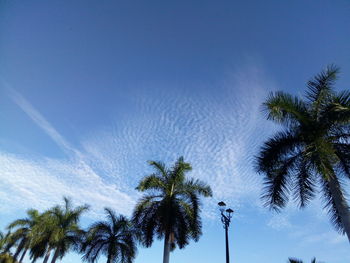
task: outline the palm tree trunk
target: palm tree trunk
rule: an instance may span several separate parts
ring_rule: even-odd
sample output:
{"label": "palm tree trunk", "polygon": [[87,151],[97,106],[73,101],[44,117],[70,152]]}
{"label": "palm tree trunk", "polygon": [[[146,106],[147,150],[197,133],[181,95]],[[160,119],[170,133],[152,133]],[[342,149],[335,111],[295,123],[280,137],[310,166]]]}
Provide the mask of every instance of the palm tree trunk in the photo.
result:
{"label": "palm tree trunk", "polygon": [[107,263],[111,263],[112,261],[112,254],[109,252],[107,260]]}
{"label": "palm tree trunk", "polygon": [[25,249],[19,261],[19,263],[22,263],[23,260],[25,255],[26,255],[27,251],[27,249]]}
{"label": "palm tree trunk", "polygon": [[165,236],[164,244],[163,259],[163,263],[169,263],[170,253],[170,234],[167,233]]}
{"label": "palm tree trunk", "polygon": [[50,256],[51,250],[52,249],[49,249],[45,256],[43,263],[47,263]]}
{"label": "palm tree trunk", "polygon": [[331,178],[328,182],[329,188],[333,198],[335,205],[337,209],[343,225],[344,229],[350,243],[350,213],[349,206],[347,202],[342,193],[339,182],[335,177],[331,177]]}
{"label": "palm tree trunk", "polygon": [[59,251],[58,247],[55,251],[54,255],[52,259],[51,263],[55,263],[55,262],[57,259],[59,255]]}

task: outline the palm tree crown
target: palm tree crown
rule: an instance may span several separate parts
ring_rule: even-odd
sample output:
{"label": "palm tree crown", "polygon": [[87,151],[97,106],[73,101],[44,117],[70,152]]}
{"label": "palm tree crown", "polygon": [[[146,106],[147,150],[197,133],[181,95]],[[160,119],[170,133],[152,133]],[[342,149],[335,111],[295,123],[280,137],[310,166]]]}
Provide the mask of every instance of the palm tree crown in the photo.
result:
{"label": "palm tree crown", "polygon": [[207,197],[212,196],[211,188],[199,180],[189,179],[185,178],[185,173],[192,169],[190,164],[185,162],[181,156],[172,168],[168,169],[164,164],[160,162],[150,161],[149,164],[155,169],[154,173],[142,179],[136,189],[142,192],[149,191],[137,204],[133,214],[133,222],[138,228],[140,232],[142,243],[147,247],[152,246],[155,234],[158,239],[164,238],[164,255],[163,262],[169,262],[169,255],[170,249],[174,249],[176,245],[181,249],[186,246],[191,238],[197,242],[201,234],[201,220],[199,215],[200,209],[199,195]]}
{"label": "palm tree crown", "polygon": [[106,216],[107,214],[108,221],[103,221],[97,222],[89,227],[86,239],[82,246],[82,250],[84,253],[83,259],[91,263],[96,262],[101,253],[107,257],[107,263],[114,263],[118,262],[123,263],[131,263],[136,255],[136,244],[134,236],[134,231],[132,226],[128,219],[122,215],[118,216],[109,208],[105,208]]}
{"label": "palm tree crown", "polygon": [[26,253],[31,247],[37,235],[39,229],[39,225],[41,221],[41,214],[37,210],[33,209],[29,209],[27,212],[28,217],[26,218],[16,220],[9,225],[8,228],[10,230],[15,230],[7,237],[7,250],[11,248],[12,246],[17,245],[16,251],[13,257],[15,261],[16,261],[20,253],[23,252],[19,262],[23,262],[22,261]]}
{"label": "palm tree crown", "polygon": [[342,181],[350,178],[350,147],[349,143],[350,133],[350,91],[336,93],[333,88],[339,69],[332,65],[308,82],[306,95],[304,100],[283,92],[272,93],[264,104],[268,119],[280,124],[284,127],[284,130],[277,133],[265,142],[256,160],[257,171],[264,174],[265,184],[263,197],[266,205],[273,209],[278,210],[286,205],[290,191],[300,207],[304,207],[315,195],[317,191],[317,185],[321,186],[326,207],[337,230],[342,233],[346,232],[350,241],[350,217],[349,208],[345,198],[345,193]]}
{"label": "palm tree crown", "polygon": [[45,242],[40,242],[45,246],[46,242],[47,248],[46,254],[50,256],[50,250],[55,251],[51,262],[54,263],[58,258],[62,258],[70,249],[78,249],[83,235],[84,231],[80,229],[78,224],[81,214],[89,209],[87,205],[75,207],[76,208],[72,207],[72,203],[68,198],[64,198],[64,205],[62,206],[57,205],[51,209],[46,212],[50,219],[47,221],[47,225],[42,231],[46,232],[41,235]]}

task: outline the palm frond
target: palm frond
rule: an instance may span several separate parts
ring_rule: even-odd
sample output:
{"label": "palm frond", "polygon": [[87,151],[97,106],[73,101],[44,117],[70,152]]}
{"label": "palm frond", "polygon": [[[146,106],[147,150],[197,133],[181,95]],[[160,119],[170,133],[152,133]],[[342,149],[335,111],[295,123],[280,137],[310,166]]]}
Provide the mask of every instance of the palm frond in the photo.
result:
{"label": "palm frond", "polygon": [[136,188],[136,190],[142,191],[151,190],[163,190],[166,188],[165,185],[165,178],[154,174],[150,175],[145,177],[141,180]]}
{"label": "palm frond", "polygon": [[346,204],[344,191],[341,184],[337,179],[338,178],[332,178],[334,181],[336,185],[337,190],[335,190],[339,193],[337,193],[336,197],[334,193],[334,188],[330,183],[329,179],[321,178],[321,182],[323,194],[323,197],[325,204],[324,208],[327,210],[331,220],[332,224],[339,233],[344,234],[345,232],[344,226],[342,222],[341,212],[339,209],[338,204],[339,200],[336,199],[342,199],[345,207],[347,209],[349,209],[348,205]]}
{"label": "palm frond", "polygon": [[294,154],[298,151],[300,146],[302,145],[302,141],[298,135],[298,134],[294,133],[290,131],[286,131],[284,132],[279,132],[265,142],[261,148],[259,155],[255,159],[255,168],[258,172],[263,173],[268,173],[271,169],[273,170],[276,165],[280,165],[280,161],[289,156]]}
{"label": "palm frond", "polygon": [[188,193],[195,193],[201,195],[205,197],[211,197],[213,193],[211,188],[209,185],[202,181],[197,179],[188,179],[190,180],[186,180],[183,186],[183,190]]}
{"label": "palm frond", "polygon": [[333,86],[337,78],[339,72],[339,68],[334,65],[328,65],[326,69],[322,71],[307,83],[308,91],[307,89],[306,97],[313,108],[313,112],[317,114],[319,113],[323,106],[327,105],[327,104],[334,94]]}
{"label": "palm frond", "polygon": [[321,113],[322,118],[321,121],[324,122],[328,122],[334,124],[349,124],[350,122],[350,91],[346,90],[347,91],[342,91],[337,94],[334,94],[327,105],[326,105]]}
{"label": "palm frond", "polygon": [[334,144],[335,152],[339,160],[338,165],[340,171],[339,174],[344,175],[348,178],[350,179],[350,145],[348,144],[340,143],[336,143]]}
{"label": "palm frond", "polygon": [[303,261],[295,258],[289,258],[288,263],[303,263]]}
{"label": "palm frond", "polygon": [[309,117],[307,109],[307,105],[303,101],[296,97],[294,97],[289,94],[279,91],[277,92],[271,92],[266,100],[263,104],[263,110],[267,115],[267,119],[279,123],[288,125],[293,124],[304,123],[308,121]]}
{"label": "palm frond", "polygon": [[274,170],[269,170],[265,175],[264,180],[264,184],[263,193],[261,197],[264,202],[265,206],[276,211],[278,211],[285,206],[289,199],[288,195],[290,191],[291,175],[290,170],[295,167],[295,163],[300,156],[296,155],[280,162],[278,166],[275,166]]}
{"label": "palm frond", "polygon": [[295,181],[293,182],[294,188],[294,198],[298,203],[301,208],[305,207],[309,202],[311,200],[315,197],[315,190],[316,192],[315,183],[315,178],[308,164],[305,160],[301,160],[296,166],[295,171],[296,169],[295,177],[294,175]]}
{"label": "palm frond", "polygon": [[156,170],[159,174],[160,175],[164,177],[167,177],[168,172],[166,167],[164,163],[157,161],[148,161],[149,164],[156,169]]}

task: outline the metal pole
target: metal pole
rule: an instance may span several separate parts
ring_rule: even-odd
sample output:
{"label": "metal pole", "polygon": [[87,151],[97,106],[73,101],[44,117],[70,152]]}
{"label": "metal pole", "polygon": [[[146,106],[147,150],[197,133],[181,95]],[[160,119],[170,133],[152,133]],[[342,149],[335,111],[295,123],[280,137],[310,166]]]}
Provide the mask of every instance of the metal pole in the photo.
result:
{"label": "metal pole", "polygon": [[218,203],[218,204],[220,208],[221,216],[221,220],[224,226],[225,232],[225,236],[226,254],[226,263],[230,263],[229,256],[229,245],[228,234],[228,230],[233,212],[235,212],[230,208],[229,208],[225,210],[226,204],[222,201]]}
{"label": "metal pole", "polygon": [[226,247],[226,263],[227,263],[231,262],[229,260],[229,247],[228,232],[228,224],[225,224],[225,231]]}

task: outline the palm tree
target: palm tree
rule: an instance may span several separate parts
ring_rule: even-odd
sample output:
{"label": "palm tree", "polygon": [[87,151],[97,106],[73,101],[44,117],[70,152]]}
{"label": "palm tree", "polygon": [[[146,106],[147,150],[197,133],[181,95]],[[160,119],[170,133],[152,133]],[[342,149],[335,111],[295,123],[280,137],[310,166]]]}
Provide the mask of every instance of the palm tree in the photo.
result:
{"label": "palm tree", "polygon": [[8,237],[9,233],[8,235],[4,235],[3,232],[0,231],[0,253],[4,252],[5,250],[5,249],[7,242]]}
{"label": "palm tree", "polygon": [[84,233],[84,231],[80,229],[78,224],[81,214],[87,210],[88,210],[88,206],[86,205],[73,208],[71,202],[68,198],[64,198],[64,205],[60,206],[58,205],[48,210],[46,213],[50,218],[49,223],[44,231],[42,242],[39,241],[43,247],[47,245],[45,258],[43,262],[47,262],[50,255],[51,251],[55,251],[54,252],[51,263],[55,263],[58,258],[63,258],[68,251],[72,249],[77,249],[81,241],[82,236]]}
{"label": "palm tree", "polygon": [[0,263],[14,263],[12,255],[9,252],[8,244],[10,232],[9,231],[6,235],[4,234],[0,231]]}
{"label": "palm tree", "polygon": [[22,251],[22,253],[19,262],[22,263],[23,259],[31,245],[32,241],[36,234],[36,230],[38,225],[39,225],[41,220],[41,216],[38,210],[33,209],[29,209],[27,212],[28,217],[23,219],[18,219],[11,223],[8,227],[9,230],[15,230],[8,237],[7,249],[11,248],[13,245],[17,244],[17,248],[15,254],[12,256],[15,262]]}
{"label": "palm tree", "polygon": [[40,221],[36,229],[35,234],[32,238],[31,246],[30,251],[30,257],[33,263],[39,258],[44,257],[43,263],[47,263],[49,259],[52,248],[51,249],[52,243],[52,238],[56,225],[54,218],[49,210],[44,212],[41,216]]}
{"label": "palm tree", "polygon": [[16,261],[14,261],[13,256],[11,254],[7,253],[0,253],[0,263],[19,263]]}
{"label": "palm tree", "polygon": [[336,93],[333,86],[340,70],[332,64],[308,82],[308,89],[304,100],[283,92],[272,93],[263,105],[267,113],[267,118],[283,126],[284,130],[277,133],[265,142],[256,160],[257,171],[263,174],[265,182],[264,193],[262,197],[268,207],[278,210],[286,205],[290,191],[301,208],[306,206],[310,200],[314,198],[317,191],[316,185],[320,185],[325,202],[325,206],[330,214],[331,220],[336,229],[342,234],[346,233],[350,242],[350,213],[344,188],[344,181],[350,178],[350,91]]}
{"label": "palm tree", "polygon": [[191,238],[197,242],[201,234],[201,220],[199,215],[200,209],[199,195],[207,197],[212,196],[212,192],[210,187],[199,180],[187,179],[184,174],[192,169],[190,164],[185,162],[181,156],[171,169],[166,168],[164,164],[160,162],[150,161],[149,164],[155,169],[155,173],[145,177],[140,182],[136,189],[142,192],[149,191],[137,204],[133,214],[133,222],[140,232],[141,242],[147,247],[151,247],[155,234],[159,240],[164,238],[164,244],[163,263],[169,263],[170,250],[174,249],[176,245],[181,249],[186,246]]}
{"label": "palm tree", "polygon": [[[298,259],[293,258],[289,258],[288,263],[303,263],[303,261]],[[316,263],[316,258],[313,258],[311,262],[312,263]]]}
{"label": "palm tree", "polygon": [[107,257],[107,263],[113,263],[117,262],[126,263],[131,263],[135,257],[137,248],[136,247],[133,227],[127,218],[121,215],[117,216],[110,208],[105,208],[106,215],[108,220],[106,221],[99,221],[90,226],[87,232],[86,239],[82,246],[81,250],[84,254],[83,259],[92,263],[96,262],[101,253]]}

